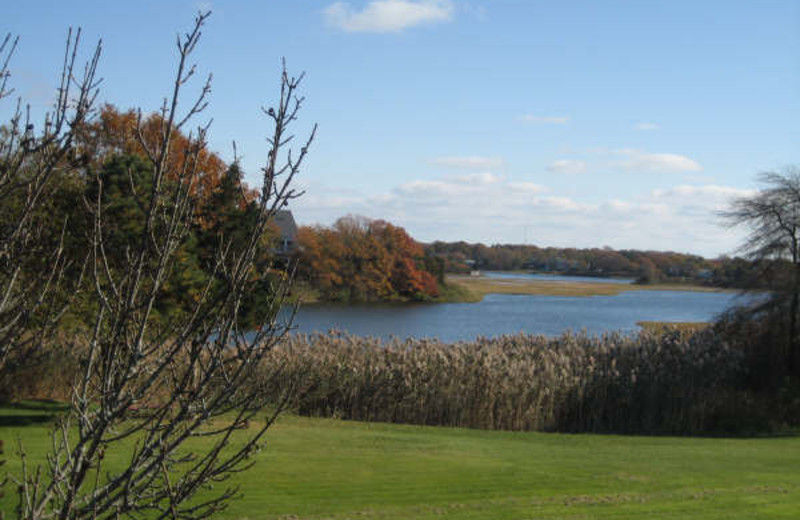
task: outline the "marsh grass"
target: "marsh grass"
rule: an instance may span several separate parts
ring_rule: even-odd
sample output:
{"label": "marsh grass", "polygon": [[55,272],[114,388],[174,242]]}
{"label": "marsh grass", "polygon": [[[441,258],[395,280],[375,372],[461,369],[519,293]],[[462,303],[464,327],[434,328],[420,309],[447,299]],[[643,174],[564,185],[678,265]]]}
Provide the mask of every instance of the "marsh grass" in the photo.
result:
{"label": "marsh grass", "polygon": [[[379,422],[521,431],[669,434],[749,434],[780,430],[796,425],[797,399],[779,399],[752,391],[753,353],[713,327],[682,324],[676,326],[648,324],[640,335],[608,334],[597,336],[569,333],[556,337],[518,334],[450,344],[433,339],[384,340],[337,333],[289,336],[269,353],[251,384],[258,385],[278,402],[290,388],[290,407],[299,415]],[[4,381],[16,398],[63,398],[78,362],[63,348],[39,368],[41,376],[31,373],[10,374]],[[759,343],[745,338],[740,343]]]}
{"label": "marsh grass", "polygon": [[649,332],[659,334],[663,334],[677,331],[678,332],[687,332],[689,333],[701,331],[711,326],[711,323],[705,322],[671,322],[649,321],[639,321],[636,325]]}
{"label": "marsh grass", "polygon": [[298,386],[291,405],[301,415],[413,424],[509,430],[675,434],[746,432],[770,428],[771,420],[764,406],[741,388],[747,365],[743,353],[709,331],[675,331],[664,334],[643,332],[637,336],[609,334],[598,337],[581,334],[565,334],[556,338],[528,335],[512,335],[448,344],[433,340],[379,340],[336,333],[294,336],[271,353],[271,363],[260,384],[273,385],[275,394],[292,382]]}
{"label": "marsh grass", "polygon": [[560,281],[527,279],[492,278],[450,275],[447,279],[450,284],[459,285],[482,297],[487,294],[549,295],[550,296],[614,296],[626,291],[657,290],[707,292],[729,292],[724,289],[684,284],[628,284],[593,282]]}

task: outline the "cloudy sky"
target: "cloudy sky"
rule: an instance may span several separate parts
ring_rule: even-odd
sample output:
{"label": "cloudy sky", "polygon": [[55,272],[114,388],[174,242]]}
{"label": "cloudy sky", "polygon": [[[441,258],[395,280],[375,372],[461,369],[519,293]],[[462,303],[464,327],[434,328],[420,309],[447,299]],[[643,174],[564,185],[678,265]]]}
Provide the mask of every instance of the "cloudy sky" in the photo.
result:
{"label": "cloudy sky", "polygon": [[346,213],[386,219],[405,227],[417,240],[457,240],[554,246],[634,248],[681,251],[713,256],[734,251],[742,233],[721,227],[715,213],[733,197],[752,194],[757,173],[797,163],[800,140],[800,4],[795,0],[754,2],[661,0],[623,1],[464,0],[144,1],[27,1],[4,6],[0,30],[20,35],[20,47],[12,64],[14,87],[37,111],[51,101],[67,26],[83,26],[85,48],[103,37],[102,99],[124,108],[156,109],[169,89],[175,61],[174,42],[177,31],[188,29],[197,8],[213,11],[196,56],[200,75],[213,72],[212,104],[204,116],[213,120],[211,146],[228,159],[235,139],[251,184],[258,184],[258,166],[264,160],[267,123],[259,109],[275,98],[281,57],[286,57],[290,71],[307,73],[303,91],[308,98],[296,132],[303,134],[317,121],[320,132],[300,181],[307,194],[292,206],[299,223],[327,225]]}

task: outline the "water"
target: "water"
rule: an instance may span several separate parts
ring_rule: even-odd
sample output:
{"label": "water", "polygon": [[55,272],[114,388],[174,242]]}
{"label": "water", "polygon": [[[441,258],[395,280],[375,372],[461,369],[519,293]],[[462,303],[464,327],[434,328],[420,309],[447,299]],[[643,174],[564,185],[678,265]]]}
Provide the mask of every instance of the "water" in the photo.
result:
{"label": "water", "polygon": [[675,291],[629,291],[613,296],[568,297],[554,296],[489,294],[479,303],[424,304],[402,305],[366,305],[348,306],[324,304],[305,305],[294,319],[300,333],[323,332],[334,329],[365,336],[387,337],[435,337],[446,342],[473,339],[478,336],[493,336],[520,332],[550,335],[557,335],[568,330],[576,331],[585,330],[591,334],[615,331],[630,333],[639,330],[636,321],[702,322],[710,320],[734,304],[742,302],[737,294]]}
{"label": "water", "polygon": [[533,280],[550,281],[567,282],[600,283],[630,284],[635,281],[634,279],[620,278],[595,277],[581,276],[569,276],[544,274],[486,271],[481,274],[487,278],[502,279],[512,279]]}

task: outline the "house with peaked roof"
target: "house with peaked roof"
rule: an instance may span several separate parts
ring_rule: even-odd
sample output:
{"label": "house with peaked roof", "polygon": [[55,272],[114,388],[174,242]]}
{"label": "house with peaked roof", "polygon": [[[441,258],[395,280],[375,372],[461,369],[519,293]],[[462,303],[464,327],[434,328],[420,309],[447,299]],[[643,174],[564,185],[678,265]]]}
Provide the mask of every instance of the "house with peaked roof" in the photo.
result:
{"label": "house with peaked roof", "polygon": [[275,213],[273,221],[279,232],[279,238],[278,243],[272,252],[280,256],[286,256],[290,255],[296,251],[298,246],[297,242],[298,228],[290,210],[279,210]]}

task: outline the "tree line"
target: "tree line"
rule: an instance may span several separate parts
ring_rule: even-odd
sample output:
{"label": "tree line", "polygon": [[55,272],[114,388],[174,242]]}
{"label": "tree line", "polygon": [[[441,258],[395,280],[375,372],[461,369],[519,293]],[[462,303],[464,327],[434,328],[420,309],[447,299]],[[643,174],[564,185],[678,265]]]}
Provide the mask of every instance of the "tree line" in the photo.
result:
{"label": "tree line", "polygon": [[473,270],[528,270],[534,272],[582,276],[631,278],[641,283],[689,283],[746,289],[763,287],[762,265],[750,259],[724,256],[714,259],[707,259],[697,255],[671,252],[628,250],[614,250],[608,247],[587,249],[542,247],[531,245],[498,244],[489,246],[479,243],[437,241],[424,245],[425,253],[444,260],[446,272],[467,273]]}
{"label": "tree line", "polygon": [[460,274],[488,270],[507,271],[516,270],[577,276],[630,278],[641,284],[666,283],[679,283],[741,289],[770,289],[772,277],[764,276],[765,271],[777,272],[791,268],[787,261],[779,258],[763,259],[723,256],[713,259],[685,253],[630,250],[614,250],[608,247],[581,249],[502,244],[491,245],[437,241],[430,243],[418,243],[401,227],[385,221],[350,215],[338,219],[332,226],[303,226],[298,231],[298,247],[295,253],[298,277],[316,292],[319,299],[326,301],[350,302],[389,301],[436,301],[447,288],[446,273]]}

